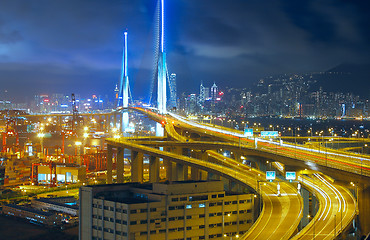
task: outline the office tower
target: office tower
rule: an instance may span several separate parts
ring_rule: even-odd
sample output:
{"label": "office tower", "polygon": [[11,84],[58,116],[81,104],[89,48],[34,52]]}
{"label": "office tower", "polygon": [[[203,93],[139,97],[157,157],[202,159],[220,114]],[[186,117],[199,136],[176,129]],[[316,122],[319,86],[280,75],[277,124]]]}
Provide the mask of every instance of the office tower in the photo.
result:
{"label": "office tower", "polygon": [[170,98],[168,103],[168,107],[171,109],[176,108],[177,106],[177,94],[176,79],[176,75],[177,74],[173,73],[170,75],[169,82],[170,94]]}

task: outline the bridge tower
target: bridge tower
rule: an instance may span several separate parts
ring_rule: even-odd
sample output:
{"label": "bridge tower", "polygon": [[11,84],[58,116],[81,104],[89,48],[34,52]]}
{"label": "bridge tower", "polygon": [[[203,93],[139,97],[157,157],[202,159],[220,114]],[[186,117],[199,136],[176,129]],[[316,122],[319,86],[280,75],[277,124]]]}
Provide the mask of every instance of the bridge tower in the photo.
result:
{"label": "bridge tower", "polygon": [[158,82],[157,87],[158,85],[157,91],[158,89],[157,96],[157,107],[160,113],[166,113],[167,109],[167,99],[166,95],[167,87],[166,89],[167,79],[167,70],[166,55],[164,47],[164,0],[160,0],[160,18],[159,39],[160,49],[158,58],[158,64],[157,68],[158,76]]}
{"label": "bridge tower", "polygon": [[[122,65],[123,63],[122,70],[120,84],[120,90],[119,88],[120,93],[119,96],[122,97],[122,105],[123,109],[128,107],[129,89],[129,81],[127,69],[127,36],[128,34],[126,30],[124,33],[124,45],[123,58]],[[129,123],[129,119],[128,112],[123,110],[122,115],[122,122],[121,129],[123,133],[127,130]],[[117,107],[120,105],[119,100],[118,103]]]}
{"label": "bridge tower", "polygon": [[[164,46],[164,0],[158,0],[159,6],[158,4],[159,10],[159,38],[158,45],[159,51],[158,50],[157,69],[157,106],[159,113],[164,114],[167,112],[167,95],[166,97],[167,89],[167,71],[166,54]],[[164,136],[164,130],[161,124],[157,122],[156,127],[156,136]]]}

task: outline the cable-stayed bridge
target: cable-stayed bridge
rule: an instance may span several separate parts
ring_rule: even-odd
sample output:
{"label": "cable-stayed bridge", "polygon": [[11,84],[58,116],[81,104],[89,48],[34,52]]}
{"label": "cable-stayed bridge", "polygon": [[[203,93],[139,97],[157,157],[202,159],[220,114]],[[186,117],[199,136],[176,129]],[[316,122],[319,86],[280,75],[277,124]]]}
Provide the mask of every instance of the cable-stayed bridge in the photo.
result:
{"label": "cable-stayed bridge", "polygon": [[[119,126],[124,133],[129,123],[128,110],[140,112],[157,122],[157,135],[164,137],[160,141],[158,137],[143,140],[132,138],[108,139],[107,174],[107,184],[113,183],[113,167],[112,156],[114,148],[118,151],[116,163],[117,183],[123,182],[123,158],[122,149],[130,149],[135,158],[131,159],[131,181],[143,182],[143,155],[149,155],[153,161],[149,169],[150,181],[159,181],[159,159],[163,159],[166,170],[166,177],[170,180],[187,180],[187,175],[185,170],[188,166],[196,172],[200,170],[207,174],[211,173],[242,185],[253,189],[261,198],[261,213],[247,233],[239,234],[223,229],[221,238],[260,239],[333,239],[345,236],[358,213],[363,232],[369,232],[370,200],[370,159],[366,156],[352,156],[332,151],[319,151],[295,144],[284,143],[260,138],[248,139],[241,133],[192,122],[167,110],[167,93],[168,73],[165,46],[165,7],[164,0],[158,0],[159,26],[154,75],[155,109],[130,108],[129,101],[130,95],[127,52],[128,48],[128,33],[124,32],[124,45],[122,71],[119,86],[119,102],[116,110],[99,115],[110,122],[113,116],[113,127]],[[265,172],[272,164],[283,173],[289,170],[299,173],[295,183],[280,181],[265,182]],[[307,200],[314,193],[320,206],[308,215]],[[253,162],[255,166],[244,166],[242,156]],[[298,187],[298,182],[308,190],[303,195]],[[182,154],[184,148],[192,150],[194,154],[186,155]],[[232,157],[223,156],[225,148],[233,153]],[[310,221],[305,227],[299,227],[300,223]],[[97,115],[85,113],[84,117],[92,117]],[[278,184],[281,194],[277,194]],[[194,174],[198,180],[200,175]],[[109,128],[112,124],[105,124]]]}

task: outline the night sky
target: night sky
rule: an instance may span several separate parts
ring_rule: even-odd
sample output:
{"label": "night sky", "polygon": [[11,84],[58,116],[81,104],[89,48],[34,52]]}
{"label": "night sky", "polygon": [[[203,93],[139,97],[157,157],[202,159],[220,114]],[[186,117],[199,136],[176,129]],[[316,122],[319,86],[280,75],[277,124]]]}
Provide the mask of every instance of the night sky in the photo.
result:
{"label": "night sky", "polygon": [[[370,63],[370,26],[369,1],[355,0],[308,1],[286,0],[166,0],[166,47],[169,73],[174,72],[178,75],[178,92],[198,92],[200,81],[207,85],[215,83],[220,86],[241,87],[249,87],[260,78],[271,74],[325,71],[342,63]],[[122,33],[127,27],[129,34],[129,75],[134,98],[148,97],[152,76],[156,19],[156,0],[0,0],[0,99],[23,101],[35,94],[48,93],[80,94],[86,96],[93,94],[104,95],[112,92],[120,76],[122,60]]]}

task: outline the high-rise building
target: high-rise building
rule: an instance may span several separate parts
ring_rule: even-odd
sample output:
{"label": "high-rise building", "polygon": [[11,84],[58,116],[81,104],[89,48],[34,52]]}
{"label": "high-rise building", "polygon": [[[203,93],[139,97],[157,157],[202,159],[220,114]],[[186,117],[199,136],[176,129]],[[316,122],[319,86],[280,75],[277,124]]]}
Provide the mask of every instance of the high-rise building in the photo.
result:
{"label": "high-rise building", "polygon": [[200,86],[199,101],[199,105],[203,105],[205,101],[205,87],[203,86],[203,82],[201,82]]}
{"label": "high-rise building", "polygon": [[205,87],[204,90],[204,92],[205,100],[209,100],[210,98],[210,88],[209,87]]}
{"label": "high-rise building", "polygon": [[114,90],[114,108],[118,107],[119,101],[119,89],[117,83]]}
{"label": "high-rise building", "polygon": [[211,88],[211,98],[213,103],[215,103],[217,99],[218,95],[218,88],[216,84],[214,83],[212,87]]}
{"label": "high-rise building", "polygon": [[196,94],[192,94],[188,95],[188,96],[185,101],[186,101],[186,109],[187,113],[193,114],[196,113],[197,109],[197,98]]}
{"label": "high-rise building", "polygon": [[180,182],[143,184],[134,183],[107,185],[84,186],[80,187],[80,217],[79,240],[114,239],[156,240],[169,239],[224,239],[225,236],[234,238],[246,232],[254,222],[254,194],[229,194],[225,192],[222,180],[209,182],[199,181]]}
{"label": "high-rise building", "polygon": [[176,74],[174,73],[173,72],[170,76],[169,80],[170,96],[168,103],[168,106],[170,109],[178,107],[177,106],[177,95],[176,78]]}

